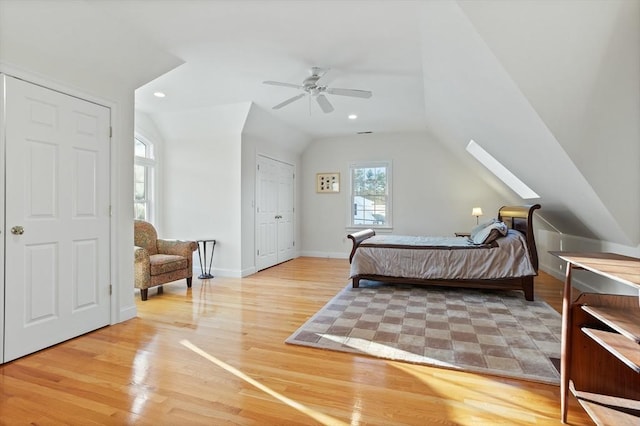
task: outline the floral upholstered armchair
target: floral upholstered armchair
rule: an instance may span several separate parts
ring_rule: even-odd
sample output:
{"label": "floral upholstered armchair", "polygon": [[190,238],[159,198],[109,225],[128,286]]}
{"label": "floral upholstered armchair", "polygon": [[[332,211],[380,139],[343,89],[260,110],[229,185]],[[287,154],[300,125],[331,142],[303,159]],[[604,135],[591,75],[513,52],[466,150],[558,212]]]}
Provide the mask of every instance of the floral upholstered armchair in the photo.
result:
{"label": "floral upholstered armchair", "polygon": [[187,287],[191,289],[192,281],[192,254],[197,248],[197,243],[193,241],[186,241],[158,239],[156,231],[152,224],[136,219],[134,226],[134,255],[135,287],[140,289],[142,301],[148,300],[148,288],[158,286],[158,294],[162,293],[163,289],[162,284],[186,278]]}

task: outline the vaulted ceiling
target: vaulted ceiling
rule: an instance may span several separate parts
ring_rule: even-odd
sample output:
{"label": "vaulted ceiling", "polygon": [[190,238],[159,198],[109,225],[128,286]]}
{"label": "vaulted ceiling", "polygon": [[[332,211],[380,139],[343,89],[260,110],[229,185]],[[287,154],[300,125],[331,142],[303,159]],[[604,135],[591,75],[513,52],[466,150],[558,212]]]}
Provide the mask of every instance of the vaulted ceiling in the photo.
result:
{"label": "vaulted ceiling", "polygon": [[[147,67],[174,69],[135,91],[137,109],[154,113],[251,101],[276,119],[315,138],[369,131],[378,132],[428,131],[460,158],[462,166],[475,168],[480,176],[495,185],[495,180],[464,151],[469,139],[474,139],[538,193],[543,207],[539,214],[560,232],[636,246],[640,241],[640,0],[502,1],[498,0],[446,1],[304,1],[142,0],[28,1],[0,0],[5,17],[22,11],[21,19],[3,19],[3,34],[19,35],[23,42],[47,45],[59,60],[74,60],[103,74],[119,75]],[[263,85],[264,79],[300,84],[313,66],[330,68],[323,82],[331,87],[372,90],[372,99],[328,96],[336,111],[325,115],[312,99],[303,98],[277,111],[270,108],[298,93],[297,89]],[[63,43],[67,33],[78,35],[75,43]],[[163,100],[152,96],[157,90],[167,93]],[[518,198],[504,186],[500,187],[510,198]],[[346,119],[351,113],[359,115],[357,120]]]}
{"label": "vaulted ceiling", "polygon": [[474,139],[541,196],[542,216],[561,232],[634,246],[640,242],[640,64],[640,1],[568,1],[552,2],[530,1],[505,2],[497,1],[426,2],[422,6],[422,50],[426,114],[429,128],[456,152],[461,153],[470,139]]}
{"label": "vaulted ceiling", "polygon": [[[420,47],[419,2],[409,1],[129,1],[123,2],[95,2],[96,6],[155,41],[169,52],[185,61],[183,65],[139,89],[136,94],[136,107],[147,112],[165,112],[191,108],[251,101],[272,114],[274,118],[317,138],[366,131],[380,132],[425,130],[425,118]],[[273,106],[300,93],[298,89],[265,85],[262,81],[269,80],[301,85],[312,67],[329,68],[320,83],[331,87],[373,91],[371,100],[327,94],[336,111],[325,115],[312,97],[307,96],[279,110],[271,110]],[[155,91],[165,92],[167,96],[160,100],[152,96]],[[346,117],[351,113],[359,116],[354,122]]]}

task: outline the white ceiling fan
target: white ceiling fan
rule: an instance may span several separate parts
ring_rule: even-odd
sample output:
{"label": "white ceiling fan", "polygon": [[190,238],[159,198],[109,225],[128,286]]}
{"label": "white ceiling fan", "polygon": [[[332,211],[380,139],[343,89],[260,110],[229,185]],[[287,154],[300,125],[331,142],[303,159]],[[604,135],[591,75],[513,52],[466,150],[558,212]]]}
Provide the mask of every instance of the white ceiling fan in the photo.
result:
{"label": "white ceiling fan", "polygon": [[320,80],[326,73],[329,70],[317,67],[312,67],[310,71],[311,75],[304,80],[301,85],[274,81],[263,81],[264,84],[294,88],[304,91],[303,92],[284,101],[271,108],[274,109],[279,109],[307,95],[307,94],[315,98],[318,104],[324,113],[330,113],[335,109],[324,94],[363,98],[369,98],[373,95],[371,91],[352,89],[334,88],[330,88],[322,84]]}

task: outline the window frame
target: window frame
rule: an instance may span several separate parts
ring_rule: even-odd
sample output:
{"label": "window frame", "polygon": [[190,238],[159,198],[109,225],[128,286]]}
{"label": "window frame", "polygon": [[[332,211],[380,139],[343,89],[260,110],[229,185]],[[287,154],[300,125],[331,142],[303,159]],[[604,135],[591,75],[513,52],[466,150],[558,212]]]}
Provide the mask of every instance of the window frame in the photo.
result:
{"label": "window frame", "polygon": [[[389,230],[393,228],[392,215],[392,164],[392,160],[384,160],[380,161],[356,161],[349,163],[349,190],[348,194],[349,198],[347,202],[347,229],[385,229]],[[386,199],[385,206],[385,224],[358,224],[354,223],[354,217],[355,213],[354,208],[354,197],[360,194],[354,194],[354,174],[356,169],[371,168],[378,168],[383,167],[386,169],[386,178],[385,195]]]}
{"label": "window frame", "polygon": [[[140,166],[144,167],[144,174],[145,194],[146,196],[144,200],[136,200],[135,195],[135,170],[134,173],[134,197],[133,201],[134,205],[133,213],[134,219],[137,219],[135,206],[138,204],[145,204],[146,217],[142,220],[153,222],[155,214],[155,178],[157,162],[155,156],[155,144],[137,132],[134,136],[134,166]],[[147,147],[146,157],[135,155],[135,142],[138,141]]]}

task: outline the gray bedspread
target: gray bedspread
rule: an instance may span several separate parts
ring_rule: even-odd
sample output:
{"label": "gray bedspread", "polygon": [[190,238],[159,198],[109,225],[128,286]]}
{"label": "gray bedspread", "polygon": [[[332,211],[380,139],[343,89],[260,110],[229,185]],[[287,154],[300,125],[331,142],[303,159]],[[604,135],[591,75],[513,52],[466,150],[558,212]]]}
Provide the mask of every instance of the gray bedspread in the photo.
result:
{"label": "gray bedspread", "polygon": [[474,245],[467,237],[426,237],[391,235],[376,235],[362,242],[355,252],[351,265],[350,278],[363,275],[375,275],[393,277],[429,279],[451,279],[455,280],[472,279],[492,279],[513,278],[537,275],[530,260],[524,236],[517,231],[509,230],[506,236],[496,240],[497,244],[492,246],[482,245]]}

